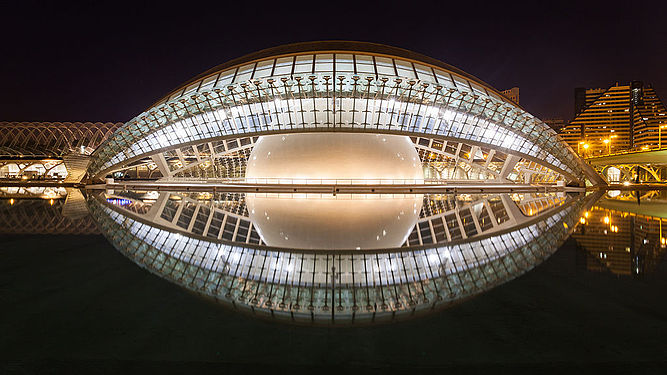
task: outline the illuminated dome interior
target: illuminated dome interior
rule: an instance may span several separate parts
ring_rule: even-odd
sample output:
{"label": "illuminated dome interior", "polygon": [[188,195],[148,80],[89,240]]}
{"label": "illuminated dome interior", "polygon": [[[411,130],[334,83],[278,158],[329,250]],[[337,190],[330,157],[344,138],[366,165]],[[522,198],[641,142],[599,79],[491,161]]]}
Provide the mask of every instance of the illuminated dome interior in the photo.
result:
{"label": "illuminated dome interior", "polygon": [[408,236],[415,225],[422,207],[422,194],[389,196],[379,195],[310,195],[293,196],[289,194],[273,195],[264,195],[248,194],[246,198],[250,218],[265,243],[270,246],[286,248],[311,249],[350,250],[389,248],[397,248],[404,244]]}
{"label": "illuminated dome interior", "polygon": [[[285,194],[247,194],[246,200],[250,217],[263,240],[268,246],[314,249],[365,249],[398,247],[402,245],[417,221],[422,204],[422,195],[359,196],[322,194],[297,195]],[[396,183],[413,183],[423,181],[423,172],[420,160],[413,143],[405,136],[374,134],[332,133],[304,133],[264,136],[260,137],[250,155],[246,172],[246,179],[267,179],[271,182],[290,183],[317,183],[330,180],[358,183],[389,181]]]}
{"label": "illuminated dome interior", "polygon": [[407,136],[349,133],[304,133],[261,136],[250,154],[246,171],[246,179],[274,179],[283,182],[305,183],[309,180],[361,180],[368,182],[375,180],[393,180],[397,183],[406,182],[413,183],[422,181],[424,177],[420,159],[413,144]]}

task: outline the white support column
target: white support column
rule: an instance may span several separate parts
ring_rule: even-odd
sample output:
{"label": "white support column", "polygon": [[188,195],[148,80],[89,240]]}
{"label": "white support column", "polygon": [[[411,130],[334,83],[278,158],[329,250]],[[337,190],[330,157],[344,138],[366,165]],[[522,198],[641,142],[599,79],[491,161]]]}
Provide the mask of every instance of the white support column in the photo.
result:
{"label": "white support column", "polygon": [[500,196],[506,211],[509,217],[512,224],[519,224],[524,221],[527,220],[519,208],[509,196],[508,194],[501,194]]}
{"label": "white support column", "polygon": [[459,211],[458,207],[454,212],[459,228],[461,234],[463,239],[465,239],[468,237],[464,227],[461,220],[459,212]]}
{"label": "white support column", "polygon": [[488,167],[496,152],[495,149],[491,149],[488,155],[487,156],[486,161],[484,165],[485,168],[488,169]]}
{"label": "white support column", "polygon": [[442,215],[441,219],[443,223],[443,225],[445,229],[446,237],[447,235],[447,240],[450,241],[452,240],[451,234],[448,227],[446,217],[445,215]]}
{"label": "white support column", "polygon": [[160,216],[168,200],[170,193],[161,192],[158,197],[155,203],[151,207],[148,212],[144,216],[145,218],[151,221],[155,222],[156,218]]}
{"label": "white support column", "polygon": [[484,207],[486,208],[487,212],[488,213],[494,228],[498,226],[499,225],[495,216],[488,201],[488,199],[484,199]]}
{"label": "white support column", "polygon": [[152,155],[150,158],[157,166],[162,175],[162,179],[166,179],[170,177],[171,177],[171,175],[168,164],[165,158],[163,153],[159,153],[159,154]]}
{"label": "white support column", "polygon": [[195,209],[188,225],[187,230],[189,232],[191,232],[197,217],[201,204],[197,204],[195,207]]}
{"label": "white support column", "polygon": [[473,163],[476,153],[480,150],[480,147],[475,145],[473,145],[470,152],[468,159],[468,163],[471,164]]}
{"label": "white support column", "polygon": [[506,160],[505,161],[501,170],[500,177],[501,179],[506,180],[508,176],[520,159],[519,157],[512,155],[508,155]]}
{"label": "white support column", "polygon": [[474,224],[478,234],[481,234],[482,232],[481,227],[478,220],[477,216],[475,213],[473,205],[470,205],[469,209],[471,213],[471,216],[473,220]]}
{"label": "white support column", "polygon": [[209,208],[209,216],[205,225],[204,230],[202,233],[203,236],[207,236],[209,228],[213,218],[215,211],[212,205],[212,202],[211,205],[207,208]]}

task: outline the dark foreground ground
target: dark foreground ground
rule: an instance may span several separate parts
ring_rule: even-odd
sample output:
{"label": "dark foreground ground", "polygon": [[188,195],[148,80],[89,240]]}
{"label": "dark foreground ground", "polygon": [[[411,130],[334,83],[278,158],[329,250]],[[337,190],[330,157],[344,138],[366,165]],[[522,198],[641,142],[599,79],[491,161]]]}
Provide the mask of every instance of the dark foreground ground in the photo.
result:
{"label": "dark foreground ground", "polygon": [[656,273],[641,280],[588,272],[576,264],[577,252],[572,239],[548,261],[526,275],[481,296],[433,316],[397,324],[357,328],[322,328],[300,327],[260,321],[233,312],[199,298],[143,270],[115,251],[101,236],[28,236],[0,238],[0,373],[217,373],[299,373],[303,372],[416,373],[625,373],[667,373],[667,264],[661,264]]}

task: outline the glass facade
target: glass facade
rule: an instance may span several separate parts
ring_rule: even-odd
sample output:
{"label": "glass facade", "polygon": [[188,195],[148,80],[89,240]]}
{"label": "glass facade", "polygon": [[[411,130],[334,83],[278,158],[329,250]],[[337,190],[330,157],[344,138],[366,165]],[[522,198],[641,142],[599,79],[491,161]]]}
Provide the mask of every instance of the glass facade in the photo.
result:
{"label": "glass facade", "polygon": [[186,85],[124,125],[97,150],[89,171],[91,175],[101,177],[148,155],[183,144],[200,143],[207,140],[290,132],[331,131],[388,133],[432,137],[489,147],[524,158],[563,175],[568,182],[582,182],[586,177],[595,180],[597,176],[585,167],[567,145],[545,124],[479,81],[439,67],[403,58],[361,52],[349,53],[310,52],[270,57],[227,68],[207,75]]}

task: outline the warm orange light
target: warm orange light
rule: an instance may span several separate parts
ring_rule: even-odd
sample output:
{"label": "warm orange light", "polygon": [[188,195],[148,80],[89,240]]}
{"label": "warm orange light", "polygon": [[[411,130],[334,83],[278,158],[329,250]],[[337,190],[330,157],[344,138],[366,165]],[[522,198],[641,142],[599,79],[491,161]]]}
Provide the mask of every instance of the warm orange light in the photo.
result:
{"label": "warm orange light", "polygon": [[607,144],[611,141],[609,139],[605,139],[604,138],[603,143]]}
{"label": "warm orange light", "polygon": [[10,205],[13,205],[14,203],[14,199],[12,199],[14,198],[10,199]]}
{"label": "warm orange light", "polygon": [[586,151],[590,146],[589,144],[585,143],[583,146],[583,147]]}
{"label": "warm orange light", "polygon": [[586,222],[585,218],[581,217],[583,218],[580,218],[580,222],[581,224],[585,224]]}
{"label": "warm orange light", "polygon": [[610,222],[610,218],[607,216],[606,215],[603,219],[603,220],[605,224],[609,224]]}
{"label": "warm orange light", "polygon": [[585,212],[584,215],[585,218],[588,218],[589,216],[589,212]]}

